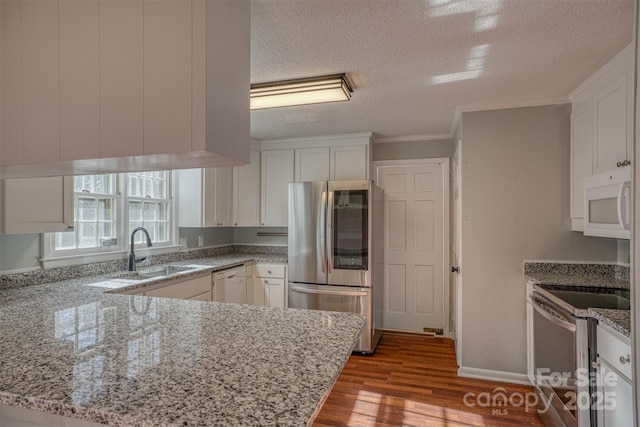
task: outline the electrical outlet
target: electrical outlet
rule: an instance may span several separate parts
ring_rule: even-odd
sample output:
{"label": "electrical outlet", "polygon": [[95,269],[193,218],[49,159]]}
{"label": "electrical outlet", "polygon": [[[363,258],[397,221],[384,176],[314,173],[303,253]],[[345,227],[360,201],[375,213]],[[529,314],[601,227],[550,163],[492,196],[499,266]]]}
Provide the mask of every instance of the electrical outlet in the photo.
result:
{"label": "electrical outlet", "polygon": [[204,236],[198,236],[198,247],[203,247],[204,245]]}

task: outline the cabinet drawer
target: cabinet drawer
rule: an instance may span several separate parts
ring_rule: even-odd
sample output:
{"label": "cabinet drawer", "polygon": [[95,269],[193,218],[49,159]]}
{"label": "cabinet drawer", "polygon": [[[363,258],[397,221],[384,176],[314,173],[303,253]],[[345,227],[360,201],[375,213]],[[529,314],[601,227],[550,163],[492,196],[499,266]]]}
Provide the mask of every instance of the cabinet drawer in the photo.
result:
{"label": "cabinet drawer", "polygon": [[632,377],[631,351],[630,340],[622,335],[606,327],[599,325],[597,329],[597,348],[599,357],[607,360],[611,366],[618,370],[629,379]]}
{"label": "cabinet drawer", "polygon": [[273,278],[285,279],[285,265],[265,264],[256,264],[254,268],[256,277]]}
{"label": "cabinet drawer", "polygon": [[211,275],[207,275],[202,277],[162,287],[145,292],[145,296],[186,299],[188,299],[211,291]]}
{"label": "cabinet drawer", "polygon": [[216,281],[220,280],[231,279],[237,276],[245,276],[245,269],[242,265],[241,267],[237,267],[217,272],[214,273],[213,280]]}

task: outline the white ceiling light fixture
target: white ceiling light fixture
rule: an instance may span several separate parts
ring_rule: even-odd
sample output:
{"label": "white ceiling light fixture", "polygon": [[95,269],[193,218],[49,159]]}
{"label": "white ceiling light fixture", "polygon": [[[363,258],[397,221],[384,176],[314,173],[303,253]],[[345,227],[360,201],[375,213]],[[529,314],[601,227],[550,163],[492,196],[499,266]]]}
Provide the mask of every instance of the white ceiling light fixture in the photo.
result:
{"label": "white ceiling light fixture", "polygon": [[254,84],[251,85],[250,106],[251,110],[301,105],[342,101],[350,101],[353,90],[345,73],[330,75]]}

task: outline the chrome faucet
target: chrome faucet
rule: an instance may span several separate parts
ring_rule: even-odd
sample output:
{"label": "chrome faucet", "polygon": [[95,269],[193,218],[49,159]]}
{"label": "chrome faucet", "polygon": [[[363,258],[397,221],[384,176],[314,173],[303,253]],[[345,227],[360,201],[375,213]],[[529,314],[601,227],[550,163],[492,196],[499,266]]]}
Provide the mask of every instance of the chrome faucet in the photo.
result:
{"label": "chrome faucet", "polygon": [[[136,271],[136,263],[138,260],[136,260],[134,249],[134,236],[137,231],[143,231],[146,236],[147,243],[147,247],[151,247],[152,245],[151,239],[149,233],[145,228],[141,227],[137,227],[131,232],[130,243],[131,247],[130,250],[128,271]],[[147,257],[141,259],[138,261],[143,261]]]}

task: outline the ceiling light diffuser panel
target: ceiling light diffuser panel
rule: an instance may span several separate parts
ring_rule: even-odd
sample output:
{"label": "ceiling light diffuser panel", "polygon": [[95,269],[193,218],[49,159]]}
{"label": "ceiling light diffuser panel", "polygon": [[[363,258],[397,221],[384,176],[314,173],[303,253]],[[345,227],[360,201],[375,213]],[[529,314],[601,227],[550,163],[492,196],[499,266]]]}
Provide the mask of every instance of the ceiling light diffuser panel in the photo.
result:
{"label": "ceiling light diffuser panel", "polygon": [[250,108],[253,110],[291,106],[333,102],[350,100],[352,89],[345,74],[332,75],[297,79],[251,85],[251,95]]}

